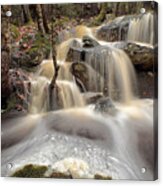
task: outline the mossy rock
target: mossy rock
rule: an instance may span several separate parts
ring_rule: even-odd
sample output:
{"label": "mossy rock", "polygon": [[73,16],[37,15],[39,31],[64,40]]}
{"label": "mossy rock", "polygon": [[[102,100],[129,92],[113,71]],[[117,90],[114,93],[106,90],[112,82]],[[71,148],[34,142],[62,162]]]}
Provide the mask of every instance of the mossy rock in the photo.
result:
{"label": "mossy rock", "polygon": [[50,177],[50,178],[54,178],[67,179],[73,179],[72,176],[73,175],[64,174],[66,173],[57,172],[53,172]]}
{"label": "mossy rock", "polygon": [[[51,47],[51,45],[50,40],[48,35],[44,35],[44,37],[41,33],[37,33],[34,37],[34,39],[31,38],[34,36],[28,35],[22,38],[22,40],[19,46],[19,48],[13,46],[12,50],[13,50],[12,60],[14,65],[20,67],[26,70],[28,70],[27,68],[35,67],[39,65],[42,61],[44,59],[48,58],[50,53]],[[27,43],[28,43],[28,40],[33,40],[31,46],[29,47]]]}
{"label": "mossy rock", "polygon": [[13,173],[12,177],[17,177],[32,178],[41,178],[45,177],[44,175],[48,168],[46,167],[48,166],[42,166],[29,164],[29,165],[24,166],[22,169],[18,170],[14,173]]}
{"label": "mossy rock", "polygon": [[94,179],[103,180],[112,180],[112,177],[111,176],[107,176],[96,173],[94,176]]}

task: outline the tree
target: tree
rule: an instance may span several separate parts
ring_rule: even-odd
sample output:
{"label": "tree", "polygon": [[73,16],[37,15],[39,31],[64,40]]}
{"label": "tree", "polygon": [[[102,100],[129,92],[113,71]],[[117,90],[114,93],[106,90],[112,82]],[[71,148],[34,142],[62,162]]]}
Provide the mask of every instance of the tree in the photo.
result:
{"label": "tree", "polygon": [[103,3],[101,4],[100,5],[100,11],[99,15],[95,18],[95,24],[99,24],[105,20],[107,12],[108,7],[108,3]]}
{"label": "tree", "polygon": [[24,21],[24,23],[27,23],[31,21],[32,19],[31,14],[29,9],[29,5],[21,5],[23,13]]}
{"label": "tree", "polygon": [[47,20],[46,11],[46,5],[43,5],[42,3],[41,7],[42,15],[43,23],[46,33],[49,33],[50,31]]}
{"label": "tree", "polygon": [[42,5],[38,4],[37,3],[36,8],[37,19],[38,27],[39,31],[43,34],[45,34],[45,30],[43,22],[43,19],[41,6]]}

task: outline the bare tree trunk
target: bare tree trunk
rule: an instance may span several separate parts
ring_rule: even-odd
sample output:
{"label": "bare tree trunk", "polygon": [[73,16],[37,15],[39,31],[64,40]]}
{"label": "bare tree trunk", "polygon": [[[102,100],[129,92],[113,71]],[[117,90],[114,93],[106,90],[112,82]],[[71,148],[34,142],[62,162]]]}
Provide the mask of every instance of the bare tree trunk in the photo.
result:
{"label": "bare tree trunk", "polygon": [[37,18],[38,26],[39,31],[43,34],[45,34],[45,30],[43,22],[43,18],[42,14],[41,5],[39,4],[37,4],[36,7]]}
{"label": "bare tree trunk", "polygon": [[100,23],[104,21],[106,17],[107,10],[108,6],[108,3],[102,3],[101,6],[99,15],[96,17],[96,22],[99,22]]}
{"label": "bare tree trunk", "polygon": [[49,28],[47,20],[46,11],[45,12],[46,7],[44,6],[47,6],[42,4],[41,7],[42,13],[43,23],[46,33],[49,33],[50,29],[49,31]]}
{"label": "bare tree trunk", "polygon": [[60,29],[59,24],[58,26],[57,21],[55,21],[52,26],[52,32],[51,30],[52,36],[52,56],[54,69],[54,73],[53,78],[50,84],[49,89],[49,96],[50,110],[54,110],[58,109],[59,106],[58,101],[59,103],[58,96],[58,88],[56,82],[58,75],[59,69],[59,65],[57,63],[57,57],[56,46],[57,42],[58,32]]}
{"label": "bare tree trunk", "polygon": [[1,49],[1,90],[2,106],[3,109],[3,106],[6,107],[8,97],[10,96],[9,76],[9,69],[11,60],[10,56],[10,49],[9,45],[10,41],[10,29],[9,31],[10,25],[10,17],[8,17],[6,16],[6,12],[10,10],[10,6],[8,5],[3,5],[1,8],[1,16],[2,20],[1,33],[2,42]]}
{"label": "bare tree trunk", "polygon": [[27,23],[31,21],[32,19],[29,8],[29,5],[21,5],[23,13],[24,21],[24,23]]}
{"label": "bare tree trunk", "polygon": [[52,89],[54,86],[55,86],[57,77],[58,76],[59,66],[58,67],[56,56],[57,56],[56,47],[56,42],[58,35],[58,34],[57,30],[59,29],[57,23],[55,23],[57,22],[53,23],[52,28],[52,55],[54,70],[54,75],[52,81],[51,80],[51,85],[50,85]]}

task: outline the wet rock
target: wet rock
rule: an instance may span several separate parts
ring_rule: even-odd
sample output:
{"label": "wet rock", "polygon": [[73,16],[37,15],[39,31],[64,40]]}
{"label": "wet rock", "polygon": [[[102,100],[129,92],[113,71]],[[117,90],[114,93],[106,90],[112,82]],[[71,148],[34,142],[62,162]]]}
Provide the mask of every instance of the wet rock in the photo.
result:
{"label": "wet rock", "polygon": [[72,179],[72,175],[68,175],[64,173],[58,172],[53,172],[50,176],[50,178],[54,178],[67,179]]}
{"label": "wet rock", "polygon": [[97,93],[99,92],[96,93],[92,92],[85,92],[87,93],[83,93],[83,96],[86,101],[87,104],[91,104],[96,103],[101,97],[102,99],[103,94],[101,92]]}
{"label": "wet rock", "polygon": [[8,101],[7,110],[16,109],[18,111],[23,111],[28,110],[28,104],[30,97],[30,93],[31,85],[29,75],[24,71],[21,69],[10,69],[9,74],[9,84],[11,92],[11,93],[10,97]]}
{"label": "wet rock", "polygon": [[96,40],[89,36],[85,36],[82,38],[83,44],[84,49],[85,48],[89,48],[98,46],[99,44]]}
{"label": "wet rock", "polygon": [[[75,77],[76,81],[77,84],[81,91],[82,92],[90,91],[91,92],[96,91],[98,90],[98,86],[101,86],[100,81],[100,76],[98,76],[97,72],[95,72],[92,67],[83,62],[79,62],[81,63],[72,63],[70,70],[73,76]],[[94,82],[98,82],[99,80],[99,83],[95,84],[97,83],[91,83]]]}
{"label": "wet rock", "polygon": [[[137,69],[142,70],[152,70],[153,68],[157,68],[157,57],[156,48],[158,47],[153,47],[152,45],[148,44],[146,44],[138,42],[118,42],[114,44],[115,47],[123,50],[127,53],[131,60],[133,64]],[[156,59],[155,57],[156,55]]]}
{"label": "wet rock", "polygon": [[100,99],[99,99],[95,106],[94,110],[97,112],[105,113],[114,114],[116,111],[116,109],[112,101],[109,97],[104,97]]}
{"label": "wet rock", "polygon": [[112,177],[104,174],[102,173],[97,173],[94,175],[94,179],[105,180],[112,180]]}
{"label": "wet rock", "polygon": [[128,29],[130,20],[135,16],[121,16],[123,17],[119,17],[115,19],[109,23],[101,27],[97,30],[96,37],[101,40],[103,40],[111,42],[115,41],[126,40],[127,36]]}
{"label": "wet rock", "polygon": [[[157,66],[157,60],[158,62],[157,55],[157,46],[153,47],[152,45],[138,42],[128,42],[122,41],[120,42],[114,42],[112,45],[116,48],[122,49],[122,50],[126,52],[135,67],[140,70],[152,70],[154,67],[156,70]],[[98,62],[98,57],[99,59],[99,66],[100,64],[100,55],[98,56],[101,52],[105,52],[109,51],[109,47],[108,47],[104,45],[99,45],[93,48],[70,48],[68,55],[68,59],[73,62],[76,61],[81,61],[88,62],[89,57],[92,56],[96,56]]]}
{"label": "wet rock", "polygon": [[26,165],[22,168],[16,171],[12,174],[12,177],[16,177],[31,178],[43,178],[45,173],[46,172],[48,168],[47,166],[43,166],[30,164],[28,165]]}

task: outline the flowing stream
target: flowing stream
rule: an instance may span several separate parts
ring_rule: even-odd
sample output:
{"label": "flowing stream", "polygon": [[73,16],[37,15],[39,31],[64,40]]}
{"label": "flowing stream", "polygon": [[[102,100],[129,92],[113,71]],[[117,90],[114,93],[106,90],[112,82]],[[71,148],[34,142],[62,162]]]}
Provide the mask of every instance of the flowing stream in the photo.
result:
{"label": "flowing stream", "polygon": [[[65,61],[68,50],[73,39],[64,41],[58,48],[58,64],[61,64],[57,83],[59,90],[59,95],[58,99],[63,103],[63,109],[56,111],[49,111],[49,98],[48,87],[54,73],[52,60],[44,60],[40,66],[39,71],[31,77],[31,100],[29,108],[29,113],[27,116],[9,119],[5,120],[2,126],[2,176],[8,176],[19,167],[29,163],[51,165],[58,161],[68,157],[72,157],[81,159],[87,162],[90,167],[90,173],[95,173],[99,171],[107,173],[114,179],[129,179],[152,180],[154,176],[154,159],[153,155],[154,145],[153,136],[154,138],[153,127],[153,100],[147,99],[139,99],[136,94],[136,75],[131,62],[125,52],[106,42],[100,43],[104,48],[103,52],[98,51],[88,57],[87,64],[90,67],[97,77],[92,80],[88,83],[98,85],[93,92],[102,92],[106,84],[109,89],[109,97],[112,98],[117,113],[111,114],[101,113],[93,111],[94,105],[86,105],[84,98],[77,85],[73,76],[70,72],[71,63]],[[131,22],[128,38],[134,40],[141,40],[146,41],[150,39],[151,43],[152,38],[146,38],[142,33],[141,38],[136,36],[138,27],[143,27],[143,24],[135,21]],[[91,29],[82,26],[81,30],[79,25],[74,36],[71,32],[71,37],[75,37],[82,44],[80,38],[85,34],[93,36]],[[120,95],[120,99],[114,99],[114,89],[118,90],[118,94]],[[8,163],[13,163],[13,168],[9,171],[6,167]],[[130,32],[134,31],[135,38],[131,38]],[[145,168],[146,172],[142,174],[141,169]],[[93,75],[89,74],[90,78]]]}

